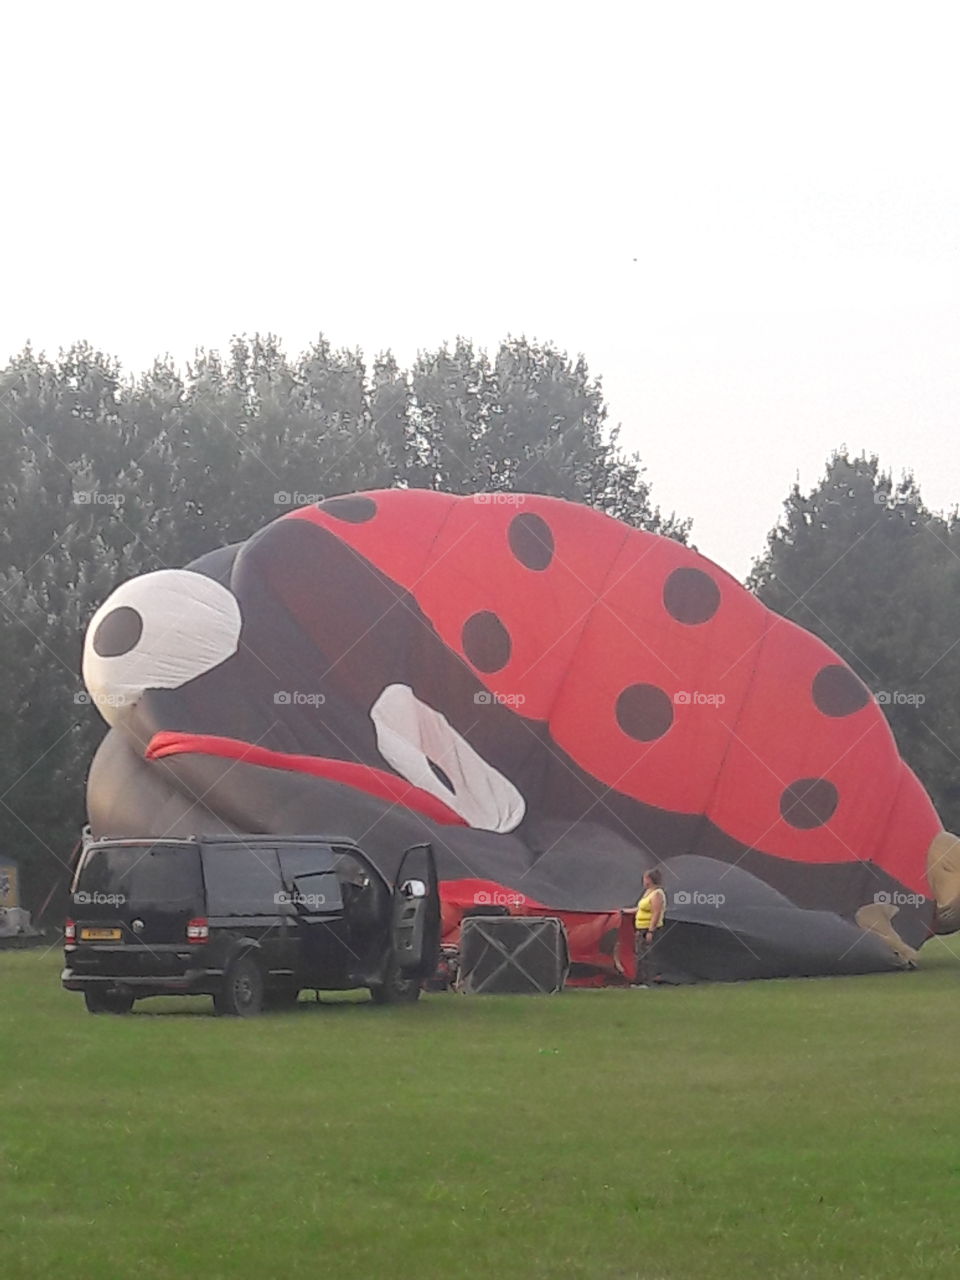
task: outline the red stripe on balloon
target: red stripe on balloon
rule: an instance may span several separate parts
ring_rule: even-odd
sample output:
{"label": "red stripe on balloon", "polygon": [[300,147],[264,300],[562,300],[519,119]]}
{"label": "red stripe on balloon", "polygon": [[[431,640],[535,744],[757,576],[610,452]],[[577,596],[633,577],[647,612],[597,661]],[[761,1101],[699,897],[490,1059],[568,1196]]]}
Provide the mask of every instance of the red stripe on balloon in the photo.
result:
{"label": "red stripe on balloon", "polygon": [[237,760],[264,767],[307,774],[349,786],[419,813],[433,821],[446,825],[468,825],[463,818],[436,797],[396,776],[367,765],[320,757],[275,751],[228,737],[163,731],[154,735],[145,753],[145,758],[152,761],[180,754],[202,754]]}

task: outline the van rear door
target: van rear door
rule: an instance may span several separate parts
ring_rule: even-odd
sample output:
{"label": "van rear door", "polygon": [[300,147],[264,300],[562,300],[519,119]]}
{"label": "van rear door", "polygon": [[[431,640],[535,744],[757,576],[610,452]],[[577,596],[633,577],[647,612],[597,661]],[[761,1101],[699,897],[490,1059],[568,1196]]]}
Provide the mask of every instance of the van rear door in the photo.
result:
{"label": "van rear door", "polygon": [[188,920],[204,915],[199,851],[193,842],[135,842],[89,846],[83,855],[71,893],[78,945],[185,943]]}

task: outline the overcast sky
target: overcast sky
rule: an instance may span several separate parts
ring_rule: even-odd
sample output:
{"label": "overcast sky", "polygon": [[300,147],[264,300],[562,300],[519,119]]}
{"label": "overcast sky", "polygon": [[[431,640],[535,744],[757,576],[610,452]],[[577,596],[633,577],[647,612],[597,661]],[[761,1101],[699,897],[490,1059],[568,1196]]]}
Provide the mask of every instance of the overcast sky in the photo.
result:
{"label": "overcast sky", "polygon": [[796,475],[809,487],[835,445],[872,449],[896,472],[913,467],[929,505],[945,507],[960,499],[960,189],[957,36],[948,5],[597,3],[275,3],[21,5],[0,21],[5,54],[0,90],[3,188],[0,209],[0,359],[30,341],[49,351],[84,336],[138,369],[165,350],[184,360],[199,345],[224,345],[234,331],[273,330],[295,351],[322,330],[338,345],[394,349],[402,359],[461,332],[488,346],[510,332],[584,351],[629,446],[641,452],[660,504],[692,517],[697,547],[739,575],[747,570]]}

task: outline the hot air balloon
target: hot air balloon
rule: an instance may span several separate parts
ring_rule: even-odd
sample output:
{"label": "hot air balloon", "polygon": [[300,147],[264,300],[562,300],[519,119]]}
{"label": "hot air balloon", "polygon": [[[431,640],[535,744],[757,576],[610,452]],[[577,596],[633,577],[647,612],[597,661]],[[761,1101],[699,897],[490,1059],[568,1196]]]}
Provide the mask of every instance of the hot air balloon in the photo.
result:
{"label": "hot air balloon", "polygon": [[409,844],[429,839],[438,858],[447,934],[479,903],[521,914],[560,915],[567,927],[574,974],[582,980],[615,980],[627,972],[628,905],[637,899],[645,869],[662,867],[668,907],[661,952],[664,974],[682,980],[867,972],[904,967],[931,933],[960,926],[960,858],[919,781],[901,759],[884,717],[866,686],[824,642],[767,609],[729,575],[695,551],[578,505],[542,496],[390,490],[337,497],[288,513],[247,539],[177,568],[145,574],[120,585],[94,615],[85,642],[84,682],[110,726],[90,769],[87,810],[93,835],[165,837],[198,833],[332,833],[355,840],[389,869]]}

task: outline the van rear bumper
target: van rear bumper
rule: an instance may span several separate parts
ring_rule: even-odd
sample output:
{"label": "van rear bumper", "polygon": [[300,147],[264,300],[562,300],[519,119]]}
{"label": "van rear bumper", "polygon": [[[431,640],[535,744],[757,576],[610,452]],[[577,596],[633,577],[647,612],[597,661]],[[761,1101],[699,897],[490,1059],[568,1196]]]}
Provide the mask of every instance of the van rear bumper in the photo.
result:
{"label": "van rear bumper", "polygon": [[67,966],[61,973],[61,983],[65,990],[77,992],[107,988],[143,996],[170,994],[214,994],[218,989],[223,970],[209,968],[185,970],[182,974],[174,975],[139,974],[79,973]]}

